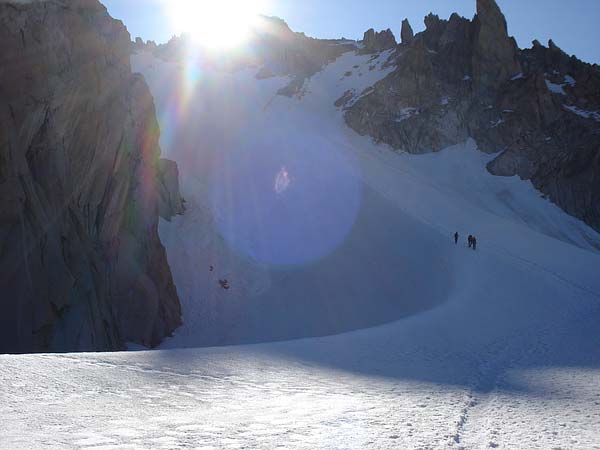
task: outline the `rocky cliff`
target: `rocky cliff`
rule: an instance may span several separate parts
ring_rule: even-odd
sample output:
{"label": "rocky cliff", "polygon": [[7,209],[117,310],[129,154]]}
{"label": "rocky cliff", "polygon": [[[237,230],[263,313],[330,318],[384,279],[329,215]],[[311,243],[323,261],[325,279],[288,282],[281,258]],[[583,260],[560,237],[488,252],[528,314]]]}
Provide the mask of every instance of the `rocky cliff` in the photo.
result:
{"label": "rocky cliff", "polygon": [[551,41],[546,48],[536,41],[531,49],[519,50],[513,38],[508,35],[506,20],[494,0],[477,0],[477,13],[471,21],[454,14],[446,21],[432,14],[425,18],[426,29],[413,37],[407,20],[403,23],[402,44],[398,45],[389,63],[398,66],[390,75],[360,95],[340,99],[337,104],[345,109],[345,122],[359,133],[370,136],[397,149],[413,153],[437,151],[471,137],[476,140],[481,150],[500,155],[488,165],[492,174],[507,176],[517,175],[532,182],[538,189],[566,211],[600,231],[600,69],[567,55]]}
{"label": "rocky cliff", "polygon": [[360,52],[365,54],[383,51],[394,48],[397,44],[396,40],[391,30],[387,29],[380,32],[375,32],[375,30],[371,28],[364,33]]}
{"label": "rocky cliff", "polygon": [[127,341],[154,347],[180,324],[180,305],[165,254],[157,232],[159,212],[168,218],[184,209],[177,191],[177,170],[173,163],[160,160],[159,131],[152,98],[142,76],[132,74],[129,63],[130,37],[122,23],[112,19],[97,0],[50,0],[26,2],[0,1],[0,316],[0,352],[111,350],[123,348]]}

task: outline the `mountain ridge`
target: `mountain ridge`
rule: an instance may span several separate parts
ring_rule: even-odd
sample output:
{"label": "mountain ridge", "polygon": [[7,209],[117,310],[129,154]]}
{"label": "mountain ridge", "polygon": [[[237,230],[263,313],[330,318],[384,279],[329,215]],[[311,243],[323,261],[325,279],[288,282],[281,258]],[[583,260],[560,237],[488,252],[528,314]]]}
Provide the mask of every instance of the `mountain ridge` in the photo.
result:
{"label": "mountain ridge", "polygon": [[[508,36],[504,17],[493,0],[477,2],[479,12],[471,22],[454,14],[446,21],[430,14],[425,20],[427,28],[408,43],[400,44],[392,60],[399,68],[355,101],[351,98],[345,114],[347,124],[360,134],[365,134],[396,149],[416,153],[437,151],[473,136],[482,152],[501,153],[487,168],[493,175],[508,176],[516,175],[525,180],[531,180],[536,188],[567,212],[583,220],[596,230],[600,230],[600,122],[595,114],[600,110],[600,69],[565,54],[551,40],[546,48],[536,41],[531,49],[519,50],[513,38]],[[407,117],[400,114],[408,108],[414,109],[414,113]]]}

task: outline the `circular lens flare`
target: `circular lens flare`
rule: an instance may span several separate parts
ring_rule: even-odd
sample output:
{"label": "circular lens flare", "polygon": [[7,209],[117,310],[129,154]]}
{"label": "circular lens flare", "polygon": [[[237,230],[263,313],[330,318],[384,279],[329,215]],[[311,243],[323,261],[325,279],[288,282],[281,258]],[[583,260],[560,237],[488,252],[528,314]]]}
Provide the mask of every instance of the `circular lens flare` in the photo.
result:
{"label": "circular lens flare", "polygon": [[275,179],[275,184],[274,189],[277,194],[283,194],[289,187],[291,180],[288,171],[283,167],[278,173]]}
{"label": "circular lens flare", "polygon": [[353,227],[360,208],[362,197],[358,163],[323,138],[312,136],[298,136],[292,129],[279,132],[275,131],[267,136],[257,136],[249,132],[217,155],[209,175],[211,206],[220,233],[233,249],[252,258],[259,263],[282,267],[309,264],[329,255],[344,242]]}

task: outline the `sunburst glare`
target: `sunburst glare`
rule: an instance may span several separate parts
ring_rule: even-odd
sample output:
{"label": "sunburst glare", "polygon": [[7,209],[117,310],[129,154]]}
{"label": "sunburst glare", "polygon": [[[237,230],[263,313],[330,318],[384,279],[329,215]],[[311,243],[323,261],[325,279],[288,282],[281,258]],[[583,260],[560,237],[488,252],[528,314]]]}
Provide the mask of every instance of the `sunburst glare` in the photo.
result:
{"label": "sunburst glare", "polygon": [[267,0],[165,0],[165,7],[167,8],[170,19],[173,23],[177,33],[188,33],[197,45],[211,49],[225,49],[234,47],[244,43],[248,36],[260,13],[265,10]]}

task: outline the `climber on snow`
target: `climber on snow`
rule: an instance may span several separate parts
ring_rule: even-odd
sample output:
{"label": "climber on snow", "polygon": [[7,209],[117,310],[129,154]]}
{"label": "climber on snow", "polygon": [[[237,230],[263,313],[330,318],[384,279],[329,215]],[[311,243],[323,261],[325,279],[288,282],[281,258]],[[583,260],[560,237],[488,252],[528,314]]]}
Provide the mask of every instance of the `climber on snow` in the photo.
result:
{"label": "climber on snow", "polygon": [[223,279],[225,280],[219,280],[219,283],[222,288],[229,291],[230,287],[229,283],[227,279]]}
{"label": "climber on snow", "polygon": [[457,232],[455,232],[454,236],[455,244],[459,243],[458,242],[459,237],[459,233]]}
{"label": "climber on snow", "polygon": [[473,244],[473,237],[474,236],[470,235],[468,237],[468,244],[469,248],[472,248]]}

